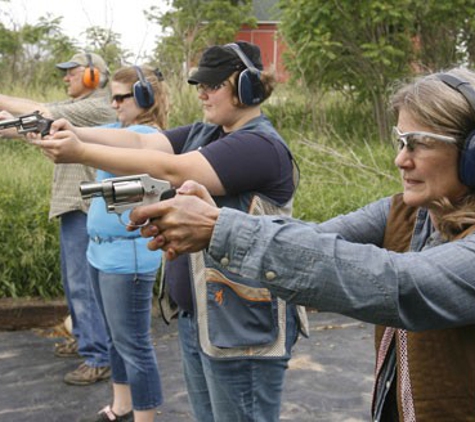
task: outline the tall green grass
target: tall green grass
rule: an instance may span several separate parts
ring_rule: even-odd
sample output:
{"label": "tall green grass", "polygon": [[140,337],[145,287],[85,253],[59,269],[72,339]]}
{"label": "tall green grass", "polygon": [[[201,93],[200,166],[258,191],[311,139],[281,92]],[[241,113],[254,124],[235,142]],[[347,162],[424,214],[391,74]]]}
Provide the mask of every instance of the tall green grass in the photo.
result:
{"label": "tall green grass", "polygon": [[0,243],[0,297],[21,297],[30,296],[53,297],[60,295],[62,291],[59,267],[58,227],[56,221],[48,221],[49,200],[53,165],[35,148],[19,140],[0,140],[0,235],[2,239]]}
{"label": "tall green grass", "polygon": [[[301,178],[295,202],[294,216],[309,221],[323,221],[336,215],[351,211],[381,197],[397,192],[400,188],[398,176],[393,162],[394,150],[389,144],[377,138],[376,126],[368,109],[339,95],[333,94],[320,99],[318,103],[309,101],[308,93],[294,89],[280,89],[268,104],[264,105],[264,110],[288,143],[300,167]],[[37,149],[20,140],[0,140],[0,237],[0,297],[18,297],[31,296],[54,297],[62,294],[59,265],[58,222],[48,220],[49,201],[53,166]],[[180,84],[171,84],[172,104],[170,127],[185,124],[200,118],[201,114],[195,90],[187,86],[179,88]]]}

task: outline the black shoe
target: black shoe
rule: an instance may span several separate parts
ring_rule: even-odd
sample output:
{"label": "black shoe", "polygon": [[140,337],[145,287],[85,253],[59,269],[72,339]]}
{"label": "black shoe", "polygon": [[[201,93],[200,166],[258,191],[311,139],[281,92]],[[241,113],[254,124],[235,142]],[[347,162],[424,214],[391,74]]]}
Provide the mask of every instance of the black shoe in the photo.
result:
{"label": "black shoe", "polygon": [[133,410],[125,414],[120,416],[115,414],[112,410],[110,406],[107,406],[99,412],[94,419],[83,419],[82,422],[134,422]]}

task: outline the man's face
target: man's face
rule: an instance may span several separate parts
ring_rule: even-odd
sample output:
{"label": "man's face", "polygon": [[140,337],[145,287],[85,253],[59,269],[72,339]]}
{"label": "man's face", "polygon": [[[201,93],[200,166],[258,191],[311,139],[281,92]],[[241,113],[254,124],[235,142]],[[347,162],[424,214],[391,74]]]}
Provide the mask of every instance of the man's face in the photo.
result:
{"label": "man's face", "polygon": [[70,97],[75,99],[80,98],[88,94],[90,91],[83,83],[83,78],[85,67],[79,66],[67,70],[63,78],[67,85],[67,93]]}

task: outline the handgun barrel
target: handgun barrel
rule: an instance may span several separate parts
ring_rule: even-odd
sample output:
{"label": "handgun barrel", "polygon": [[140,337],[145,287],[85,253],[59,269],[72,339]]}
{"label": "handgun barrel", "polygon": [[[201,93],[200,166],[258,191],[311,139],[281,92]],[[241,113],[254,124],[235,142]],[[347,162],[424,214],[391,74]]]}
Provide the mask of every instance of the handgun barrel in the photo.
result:
{"label": "handgun barrel", "polygon": [[103,196],[104,189],[103,188],[103,184],[99,182],[81,182],[79,189],[80,189],[80,193],[83,199],[89,199],[93,197],[96,197]]}

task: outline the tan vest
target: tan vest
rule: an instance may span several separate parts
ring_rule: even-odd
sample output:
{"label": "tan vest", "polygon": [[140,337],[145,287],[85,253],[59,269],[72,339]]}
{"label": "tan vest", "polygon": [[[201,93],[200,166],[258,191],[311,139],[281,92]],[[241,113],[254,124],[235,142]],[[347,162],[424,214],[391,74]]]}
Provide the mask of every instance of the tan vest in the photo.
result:
{"label": "tan vest", "polygon": [[[409,369],[416,420],[420,422],[442,422],[475,421],[475,325],[441,330],[430,330],[422,332],[408,332],[407,343]],[[402,200],[402,195],[395,195],[393,199],[385,233],[384,245],[386,249],[398,252],[408,251],[414,227],[417,209],[405,205]],[[398,364],[397,385],[397,391],[399,419],[403,421],[401,402],[400,364]],[[384,327],[376,327],[375,340],[378,351]],[[398,363],[400,361],[399,346],[396,335],[396,346]]]}

